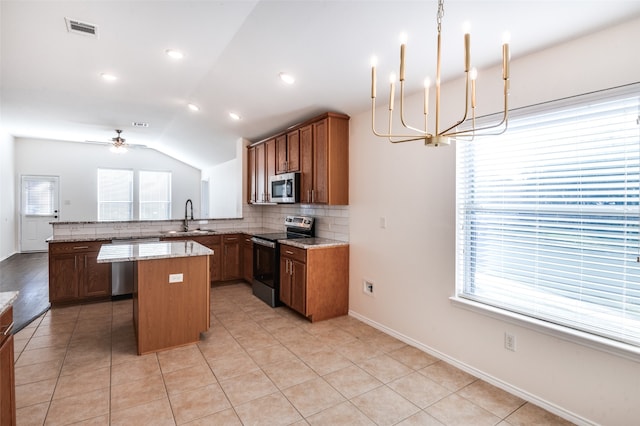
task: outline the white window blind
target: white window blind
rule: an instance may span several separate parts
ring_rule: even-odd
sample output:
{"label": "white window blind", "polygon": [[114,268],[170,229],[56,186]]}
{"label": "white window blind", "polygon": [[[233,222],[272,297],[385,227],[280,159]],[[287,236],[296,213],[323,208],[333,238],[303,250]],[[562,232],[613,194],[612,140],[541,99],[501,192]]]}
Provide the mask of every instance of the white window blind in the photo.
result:
{"label": "white window blind", "polygon": [[519,110],[513,113],[506,134],[457,143],[457,230],[457,295],[461,297],[542,320],[634,345],[640,347],[640,263],[636,260],[639,255],[640,193],[640,85],[633,85]]}
{"label": "white window blind", "polygon": [[121,169],[98,169],[98,220],[103,221],[125,221],[133,219],[133,171]]}
{"label": "white window blind", "polygon": [[37,176],[38,177],[23,177],[24,204],[24,210],[26,215],[45,216],[55,216],[56,202],[55,198],[56,194],[57,178]]}
{"label": "white window blind", "polygon": [[171,218],[171,172],[155,171],[139,171],[139,210],[140,220],[166,220]]}

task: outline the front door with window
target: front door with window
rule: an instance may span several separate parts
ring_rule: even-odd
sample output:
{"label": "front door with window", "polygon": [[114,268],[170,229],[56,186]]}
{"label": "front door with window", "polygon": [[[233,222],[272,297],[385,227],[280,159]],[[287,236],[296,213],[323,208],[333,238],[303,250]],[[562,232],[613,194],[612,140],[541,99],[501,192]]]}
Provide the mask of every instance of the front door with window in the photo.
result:
{"label": "front door with window", "polygon": [[21,215],[20,224],[21,246],[21,252],[47,251],[47,238],[51,237],[53,232],[51,222],[57,221],[59,216],[58,195],[59,179],[57,176],[22,176],[21,181]]}

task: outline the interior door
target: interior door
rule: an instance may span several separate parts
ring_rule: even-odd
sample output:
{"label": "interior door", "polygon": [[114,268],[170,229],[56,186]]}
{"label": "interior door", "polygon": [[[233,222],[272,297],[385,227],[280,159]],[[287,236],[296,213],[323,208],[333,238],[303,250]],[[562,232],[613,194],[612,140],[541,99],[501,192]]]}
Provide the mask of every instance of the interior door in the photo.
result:
{"label": "interior door", "polygon": [[59,213],[59,178],[56,176],[22,176],[21,181],[21,218],[20,222],[21,230],[21,252],[42,251],[47,251],[47,246],[46,239],[53,235],[52,226],[50,222],[58,221]]}

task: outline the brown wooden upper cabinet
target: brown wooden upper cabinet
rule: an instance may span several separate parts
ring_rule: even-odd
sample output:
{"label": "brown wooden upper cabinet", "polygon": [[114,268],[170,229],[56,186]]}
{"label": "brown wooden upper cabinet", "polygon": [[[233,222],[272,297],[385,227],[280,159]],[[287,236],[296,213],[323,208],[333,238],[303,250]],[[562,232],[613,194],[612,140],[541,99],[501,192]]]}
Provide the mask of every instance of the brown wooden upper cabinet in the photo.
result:
{"label": "brown wooden upper cabinet", "polygon": [[300,184],[300,203],[309,204],[347,205],[349,189],[348,177],[349,153],[349,116],[342,114],[328,112],[298,125],[294,126],[279,134],[268,139],[249,146],[248,179],[249,203],[267,202],[270,200],[269,187],[269,177],[281,173],[299,171],[301,175]]}
{"label": "brown wooden upper cabinet", "polygon": [[278,174],[290,172],[296,172],[300,170],[300,153],[299,130],[297,129],[290,132],[285,135],[284,134],[279,136],[275,139],[276,143],[276,159],[277,157],[276,173]]}
{"label": "brown wooden upper cabinet", "polygon": [[271,197],[269,185],[269,177],[276,174],[276,139],[271,139],[265,142],[253,145],[248,148],[248,170],[247,195],[249,203],[265,203],[270,202]]}

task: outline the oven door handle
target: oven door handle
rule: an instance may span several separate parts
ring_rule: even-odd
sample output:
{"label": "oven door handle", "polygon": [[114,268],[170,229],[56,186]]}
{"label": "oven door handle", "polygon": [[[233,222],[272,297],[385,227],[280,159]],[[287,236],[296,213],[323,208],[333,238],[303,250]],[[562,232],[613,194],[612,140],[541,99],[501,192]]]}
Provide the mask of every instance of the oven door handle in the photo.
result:
{"label": "oven door handle", "polygon": [[254,237],[252,237],[251,240],[254,244],[256,244],[272,248],[275,248],[276,244],[277,243],[261,239]]}

